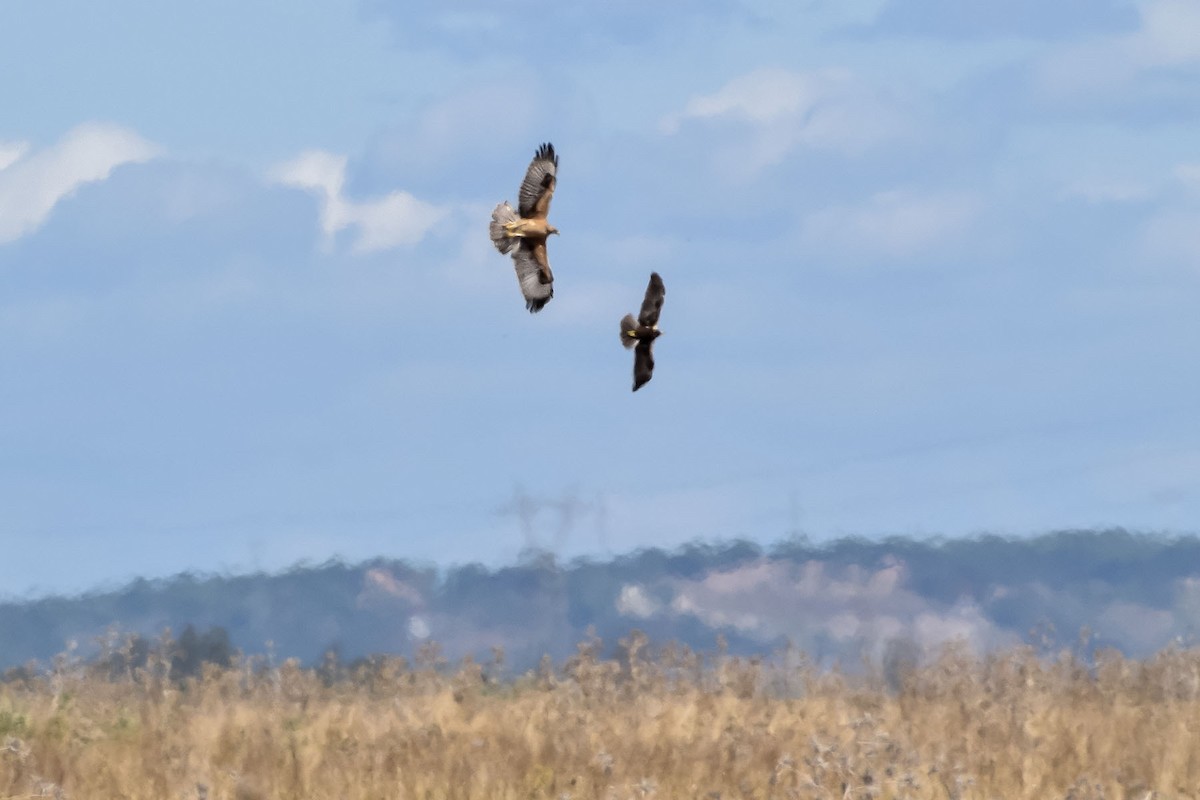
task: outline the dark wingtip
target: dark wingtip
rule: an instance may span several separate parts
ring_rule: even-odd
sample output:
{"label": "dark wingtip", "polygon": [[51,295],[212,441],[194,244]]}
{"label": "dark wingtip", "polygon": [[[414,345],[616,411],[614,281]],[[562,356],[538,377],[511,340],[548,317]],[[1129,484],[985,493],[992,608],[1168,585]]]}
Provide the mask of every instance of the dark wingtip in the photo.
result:
{"label": "dark wingtip", "polygon": [[546,142],[541,145],[538,149],[535,157],[538,159],[548,159],[553,162],[557,167],[558,163],[558,159],[554,147],[552,143]]}

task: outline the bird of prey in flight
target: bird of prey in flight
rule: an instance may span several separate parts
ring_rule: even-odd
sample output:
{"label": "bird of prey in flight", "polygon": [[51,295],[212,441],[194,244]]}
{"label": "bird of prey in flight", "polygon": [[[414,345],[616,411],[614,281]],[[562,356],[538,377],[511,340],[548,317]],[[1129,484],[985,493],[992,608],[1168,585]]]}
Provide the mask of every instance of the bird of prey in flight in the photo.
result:
{"label": "bird of prey in flight", "polygon": [[547,257],[546,242],[549,235],[560,233],[556,228],[548,224],[547,217],[556,182],[558,159],[552,144],[547,143],[540,146],[529,166],[518,193],[518,209],[514,211],[507,201],[501,203],[493,210],[489,236],[499,251],[505,255],[511,252],[520,287],[530,313],[540,311],[553,296],[553,274]]}
{"label": "bird of prey in flight", "polygon": [[652,347],[654,341],[662,332],[658,329],[657,324],[665,296],[665,285],[657,272],[652,272],[638,318],[635,320],[632,314],[626,314],[621,321],[621,342],[625,348],[635,347],[633,392],[635,392],[651,379],[654,366]]}

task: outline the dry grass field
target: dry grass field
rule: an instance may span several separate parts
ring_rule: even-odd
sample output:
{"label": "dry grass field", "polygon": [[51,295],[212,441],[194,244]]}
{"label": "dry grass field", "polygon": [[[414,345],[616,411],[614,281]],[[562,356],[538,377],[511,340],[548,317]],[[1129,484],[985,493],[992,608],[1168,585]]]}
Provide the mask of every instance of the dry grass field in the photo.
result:
{"label": "dry grass field", "polygon": [[201,679],[169,681],[164,662],[152,659],[145,668],[99,671],[63,658],[44,675],[10,675],[0,688],[0,798],[55,797],[108,800],[307,798],[336,800],[478,798],[506,799],[785,798],[1179,798],[1200,796],[1200,651],[1170,650],[1142,662],[1104,653],[1088,668],[1067,656],[1050,660],[1021,649],[978,659],[952,646],[931,663],[888,683],[881,674],[853,677],[813,670],[798,653],[765,664],[729,657],[702,658],[680,647],[651,650],[634,635],[614,660],[601,659],[593,642],[569,662],[512,679],[493,680],[501,664],[463,663],[449,670],[432,648],[415,661],[379,659],[351,668],[302,669],[293,661],[274,668],[250,661],[228,669],[208,668]]}

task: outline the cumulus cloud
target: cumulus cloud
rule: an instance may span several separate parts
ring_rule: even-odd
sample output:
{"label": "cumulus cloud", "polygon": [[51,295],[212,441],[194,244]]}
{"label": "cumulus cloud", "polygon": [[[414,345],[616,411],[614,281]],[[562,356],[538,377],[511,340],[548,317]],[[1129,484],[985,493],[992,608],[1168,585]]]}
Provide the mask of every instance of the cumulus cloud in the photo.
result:
{"label": "cumulus cloud", "polygon": [[864,203],[857,205],[835,206],[817,211],[804,218],[801,228],[801,240],[810,249],[906,257],[925,253],[960,239],[979,214],[980,201],[972,195],[954,192],[926,193],[903,189],[875,193]]}
{"label": "cumulus cloud", "polygon": [[677,133],[685,123],[701,121],[728,121],[749,126],[753,132],[749,150],[740,154],[744,166],[755,169],[776,164],[795,148],[802,147],[853,154],[900,135],[905,127],[902,116],[892,102],[862,84],[846,69],[826,69],[808,72],[795,72],[783,69],[762,69],[734,79],[713,93],[693,97],[681,112],[662,118],[659,128],[668,135]]}
{"label": "cumulus cloud", "polygon": [[294,160],[279,166],[272,171],[270,179],[279,184],[312,192],[320,198],[320,224],[328,246],[332,246],[335,236],[343,230],[354,229],[357,235],[352,246],[354,253],[371,253],[420,242],[431,229],[449,215],[449,209],[424,202],[405,191],[394,191],[383,197],[356,202],[345,195],[347,157],[316,150],[304,153]]}
{"label": "cumulus cloud", "polygon": [[114,125],[90,123],[74,128],[56,144],[35,152],[25,143],[0,143],[0,243],[11,242],[37,229],[44,223],[58,203],[85,184],[105,180],[118,167],[124,164],[145,162],[160,154],[160,148],[127,129]]}

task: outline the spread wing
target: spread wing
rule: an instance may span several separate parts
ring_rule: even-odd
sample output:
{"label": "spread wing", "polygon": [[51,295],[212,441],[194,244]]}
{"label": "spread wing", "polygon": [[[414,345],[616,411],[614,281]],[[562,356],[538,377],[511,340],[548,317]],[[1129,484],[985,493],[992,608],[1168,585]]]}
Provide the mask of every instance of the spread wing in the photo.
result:
{"label": "spread wing", "polygon": [[551,199],[555,188],[558,159],[552,144],[547,143],[540,146],[531,162],[518,193],[520,217],[543,219],[547,217]]}
{"label": "spread wing", "polygon": [[640,324],[645,327],[652,327],[657,324],[665,296],[665,286],[657,272],[652,272],[638,319]]}
{"label": "spread wing", "polygon": [[633,391],[637,391],[641,386],[650,381],[654,367],[654,361],[652,351],[652,340],[640,340],[635,349]]}
{"label": "spread wing", "polygon": [[516,272],[522,293],[526,300],[526,306],[530,313],[540,311],[553,296],[553,275],[549,264],[544,242],[534,244],[528,239],[522,238],[518,247],[512,255]]}

